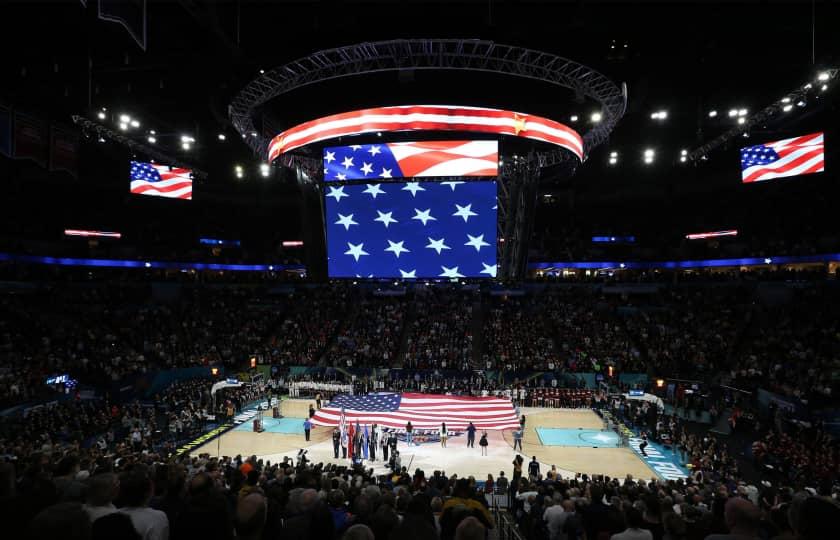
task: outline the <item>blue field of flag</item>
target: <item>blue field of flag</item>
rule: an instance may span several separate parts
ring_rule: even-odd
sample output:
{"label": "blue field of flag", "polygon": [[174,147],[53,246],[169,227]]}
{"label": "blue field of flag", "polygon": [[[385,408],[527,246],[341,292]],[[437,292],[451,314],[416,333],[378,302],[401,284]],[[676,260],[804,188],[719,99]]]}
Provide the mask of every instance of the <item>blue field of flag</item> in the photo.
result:
{"label": "blue field of flag", "polygon": [[535,428],[541,442],[545,446],[589,447],[604,448],[611,448],[618,447],[620,442],[619,436],[615,432],[607,431],[580,429],[552,428]]}

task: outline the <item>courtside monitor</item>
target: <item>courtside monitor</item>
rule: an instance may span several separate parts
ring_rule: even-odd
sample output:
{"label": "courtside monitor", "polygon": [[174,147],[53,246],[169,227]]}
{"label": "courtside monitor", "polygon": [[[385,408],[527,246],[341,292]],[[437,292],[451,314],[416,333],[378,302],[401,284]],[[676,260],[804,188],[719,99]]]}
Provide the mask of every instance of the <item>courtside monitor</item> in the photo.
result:
{"label": "courtside monitor", "polygon": [[498,173],[498,142],[494,140],[460,140],[450,141],[396,142],[332,147],[325,148],[323,152],[324,181],[363,180],[422,177],[495,177]]}
{"label": "courtside monitor", "polygon": [[192,200],[192,192],[193,182],[191,169],[175,167],[148,162],[131,161],[130,178],[130,192],[133,194],[187,200]]}
{"label": "courtside monitor", "polygon": [[329,276],[335,278],[484,278],[496,276],[497,185],[495,181],[447,181],[443,182],[400,182],[326,186],[326,224],[328,267]]}
{"label": "courtside monitor", "polygon": [[813,134],[765,143],[741,149],[742,183],[750,183],[764,181],[776,178],[796,176],[820,172],[824,172],[824,135],[821,131]]}

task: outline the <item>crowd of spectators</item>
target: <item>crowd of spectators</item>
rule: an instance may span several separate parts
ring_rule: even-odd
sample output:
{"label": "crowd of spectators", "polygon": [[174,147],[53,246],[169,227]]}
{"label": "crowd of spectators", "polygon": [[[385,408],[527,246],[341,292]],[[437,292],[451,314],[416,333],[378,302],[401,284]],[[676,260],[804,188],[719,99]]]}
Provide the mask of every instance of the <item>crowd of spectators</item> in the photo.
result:
{"label": "crowd of spectators", "polygon": [[355,304],[343,326],[339,328],[336,338],[327,354],[330,365],[345,367],[363,366],[372,367],[393,365],[396,361],[402,340],[408,302],[404,297],[373,296],[352,299]]}
{"label": "crowd of spectators", "polygon": [[554,339],[554,332],[541,297],[491,297],[484,325],[484,339],[486,351],[483,357],[484,368],[514,371],[528,368],[553,370],[558,365],[559,358]]}
{"label": "crowd of spectators", "polygon": [[473,351],[473,338],[472,331],[474,298],[466,293],[442,289],[432,289],[418,296],[413,306],[416,316],[407,330],[408,335],[403,366],[409,368],[432,369],[453,369],[470,370]]}

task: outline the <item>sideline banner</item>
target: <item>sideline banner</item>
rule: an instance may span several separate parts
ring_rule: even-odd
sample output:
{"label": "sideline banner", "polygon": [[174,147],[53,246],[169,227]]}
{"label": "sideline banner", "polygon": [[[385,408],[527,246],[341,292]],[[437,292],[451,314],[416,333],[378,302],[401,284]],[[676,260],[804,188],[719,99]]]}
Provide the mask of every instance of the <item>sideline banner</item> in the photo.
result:
{"label": "sideline banner", "polygon": [[666,449],[660,444],[648,441],[648,445],[645,450],[647,456],[642,455],[639,447],[643,439],[636,437],[629,438],[629,446],[640,458],[646,464],[661,478],[665,480],[674,480],[685,479],[689,477],[689,471],[682,466],[678,454]]}

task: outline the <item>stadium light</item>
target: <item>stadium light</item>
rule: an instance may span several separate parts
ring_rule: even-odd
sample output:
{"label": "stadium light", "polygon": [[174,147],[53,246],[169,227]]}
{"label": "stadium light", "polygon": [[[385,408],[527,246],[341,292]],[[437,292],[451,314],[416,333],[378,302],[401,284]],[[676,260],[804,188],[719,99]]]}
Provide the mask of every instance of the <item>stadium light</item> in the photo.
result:
{"label": "stadium light", "polygon": [[149,130],[149,133],[152,135],[156,135],[156,131],[154,130]]}
{"label": "stadium light", "polygon": [[680,162],[685,163],[687,160],[687,156],[681,156],[680,158]]}
{"label": "stadium light", "polygon": [[124,131],[128,129],[128,124],[124,123],[120,123],[119,126],[120,129]]}
{"label": "stadium light", "polygon": [[743,117],[747,115],[748,112],[747,109],[743,108],[738,110],[738,115],[739,117]]}
{"label": "stadium light", "polygon": [[98,114],[98,118],[101,120],[105,120],[106,119],[106,115],[104,112],[100,111]]}
{"label": "stadium light", "polygon": [[570,117],[570,121],[573,122],[577,122],[578,120],[578,115],[573,115]]}
{"label": "stadium light", "polygon": [[125,114],[121,114],[119,117],[120,122],[123,123],[128,124],[131,120],[130,116],[129,116]]}
{"label": "stadium light", "polygon": [[219,133],[217,137],[219,141],[225,141],[226,139],[226,135],[222,133]]}
{"label": "stadium light", "polygon": [[618,153],[617,151],[614,151],[610,152],[610,157],[618,157]]}
{"label": "stadium light", "polygon": [[804,100],[800,100],[795,104],[800,107],[804,107],[806,106],[806,102]]}
{"label": "stadium light", "polygon": [[244,175],[244,171],[242,166],[240,165],[236,165],[235,168],[235,173],[237,178],[242,179]]}
{"label": "stadium light", "polygon": [[804,89],[806,89],[807,90],[812,88],[812,84],[810,83],[806,83],[808,84],[804,85]]}
{"label": "stadium light", "polygon": [[737,121],[738,124],[744,124],[746,120],[744,117],[739,117]]}
{"label": "stadium light", "polygon": [[139,128],[140,126],[140,122],[134,119],[133,119],[130,121],[130,125],[135,128]]}
{"label": "stadium light", "polygon": [[782,101],[780,102],[784,103],[788,103],[792,100],[791,99],[789,96],[786,96],[780,100]]}
{"label": "stadium light", "polygon": [[826,91],[828,89],[828,85],[827,84],[823,84],[821,87],[821,91]]}
{"label": "stadium light", "polygon": [[661,110],[651,114],[651,119],[660,120],[665,120],[667,117],[667,111],[663,110]]}
{"label": "stadium light", "polygon": [[156,137],[155,137],[152,135],[151,135],[147,137],[147,140],[148,142],[153,144],[156,143]]}
{"label": "stadium light", "polygon": [[260,172],[263,177],[269,177],[270,173],[270,168],[268,164],[267,163],[263,163],[261,164],[260,165]]}
{"label": "stadium light", "polygon": [[708,114],[709,117],[712,118],[716,117],[718,113],[717,112],[716,110],[711,110]]}
{"label": "stadium light", "polygon": [[785,112],[789,112],[792,108],[793,106],[790,104],[786,104],[788,105],[784,105],[782,109]]}
{"label": "stadium light", "polygon": [[265,72],[265,70],[264,69],[260,69],[259,72],[260,74],[264,74]]}
{"label": "stadium light", "polygon": [[189,142],[182,142],[181,146],[183,150],[190,150],[191,148],[191,146]]}
{"label": "stadium light", "polygon": [[827,71],[823,71],[818,74],[817,79],[819,81],[826,81],[828,80],[830,76],[828,72]]}
{"label": "stadium light", "polygon": [[654,159],[655,153],[653,149],[646,149],[644,152],[644,161],[647,165],[652,163]]}
{"label": "stadium light", "polygon": [[737,116],[738,112],[738,110],[736,109],[730,109],[728,112],[728,116],[733,118]]}
{"label": "stadium light", "polygon": [[599,112],[593,112],[590,118],[593,123],[597,123],[601,121],[603,115]]}

